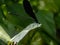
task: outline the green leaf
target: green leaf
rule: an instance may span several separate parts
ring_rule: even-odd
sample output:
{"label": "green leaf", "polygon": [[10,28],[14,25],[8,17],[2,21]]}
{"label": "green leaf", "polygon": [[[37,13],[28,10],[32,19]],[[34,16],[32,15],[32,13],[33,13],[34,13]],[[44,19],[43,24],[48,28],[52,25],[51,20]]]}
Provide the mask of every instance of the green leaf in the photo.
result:
{"label": "green leaf", "polygon": [[58,11],[60,11],[60,0],[53,0],[55,4],[58,8]]}
{"label": "green leaf", "polygon": [[48,11],[40,10],[42,11],[39,11],[36,15],[36,16],[38,20],[43,26],[42,26],[44,30],[50,34],[50,35],[55,36],[56,36],[56,32],[54,19],[52,18],[54,18],[52,13]]}
{"label": "green leaf", "polygon": [[55,19],[56,24],[57,28],[60,28],[60,14],[56,16]]}
{"label": "green leaf", "polygon": [[3,17],[3,14],[1,8],[0,9],[0,23],[4,22],[2,21]]}
{"label": "green leaf", "polygon": [[0,4],[1,6],[4,2],[4,0],[0,0]]}
{"label": "green leaf", "polygon": [[39,32],[36,32],[34,36],[33,36],[31,41],[31,45],[43,45],[43,41],[41,37]]}
{"label": "green leaf", "polygon": [[[23,27],[24,27],[33,22],[34,22],[34,20],[26,14],[22,5],[18,4],[13,4],[11,5],[7,5],[7,9],[9,13],[6,17],[7,17],[7,20],[14,24],[19,25]],[[9,16],[9,14],[10,14],[10,15]]]}
{"label": "green leaf", "polygon": [[53,0],[40,0],[39,2],[38,9],[43,10],[47,10],[53,12],[57,12],[58,10],[58,8],[55,4]]}

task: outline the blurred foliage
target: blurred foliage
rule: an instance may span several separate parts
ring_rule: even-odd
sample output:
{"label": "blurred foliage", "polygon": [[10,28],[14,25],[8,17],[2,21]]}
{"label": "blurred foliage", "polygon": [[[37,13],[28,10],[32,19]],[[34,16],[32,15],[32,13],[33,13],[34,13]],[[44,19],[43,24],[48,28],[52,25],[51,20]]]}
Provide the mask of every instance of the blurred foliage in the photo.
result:
{"label": "blurred foliage", "polygon": [[[35,12],[37,20],[39,20],[37,21],[43,25],[39,28],[35,29],[31,31],[20,41],[18,45],[60,45],[60,0],[29,0],[30,3],[32,7],[34,12]],[[4,31],[3,31],[0,29],[1,30],[0,33],[0,45],[7,45],[8,42],[6,43],[6,40],[8,40],[7,38],[4,42],[3,38],[4,39],[6,38],[2,36],[4,36],[8,37],[9,35],[10,37],[11,38],[17,34],[28,25],[34,22],[35,22],[34,19],[29,16],[25,11],[23,5],[23,0],[0,0],[0,25],[3,27]],[[1,33],[5,34],[1,36]],[[6,32],[6,34],[4,33],[3,32]]]}

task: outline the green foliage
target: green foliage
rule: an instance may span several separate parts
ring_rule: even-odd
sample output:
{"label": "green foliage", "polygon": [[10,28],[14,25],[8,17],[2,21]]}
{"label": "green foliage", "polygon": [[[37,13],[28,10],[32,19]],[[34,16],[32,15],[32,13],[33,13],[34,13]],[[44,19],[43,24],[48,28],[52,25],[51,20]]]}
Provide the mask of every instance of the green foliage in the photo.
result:
{"label": "green foliage", "polygon": [[[25,35],[23,39],[17,44],[19,45],[60,45],[60,37],[59,39],[60,34],[59,36],[60,33],[56,31],[58,31],[58,28],[60,32],[60,0],[29,0],[30,3],[32,7],[36,17],[39,23],[43,24],[42,25],[41,27],[34,29],[30,31],[29,32],[29,33]],[[9,44],[14,45],[15,44],[10,43],[10,44],[7,43],[12,42],[10,41],[12,37],[13,37],[20,32],[23,31],[24,27],[25,28],[30,24],[34,22],[35,22],[33,18],[28,15],[25,11],[23,5],[23,0],[0,0],[0,27],[1,25],[0,30],[0,45],[8,45],[6,44],[11,45]],[[55,34],[58,33],[58,36]]]}

